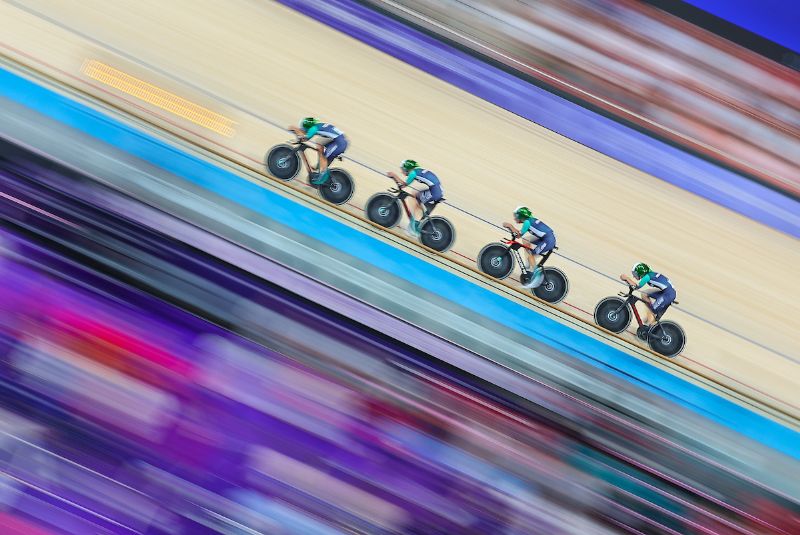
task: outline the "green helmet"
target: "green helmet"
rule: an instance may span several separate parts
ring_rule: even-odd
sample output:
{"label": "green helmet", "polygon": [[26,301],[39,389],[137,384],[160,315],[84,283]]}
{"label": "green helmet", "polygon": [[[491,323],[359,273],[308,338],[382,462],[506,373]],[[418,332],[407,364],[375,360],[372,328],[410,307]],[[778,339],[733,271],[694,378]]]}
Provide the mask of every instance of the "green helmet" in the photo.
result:
{"label": "green helmet", "polygon": [[317,118],[311,117],[307,117],[303,119],[302,119],[300,123],[300,127],[305,130],[309,129],[320,122]]}
{"label": "green helmet", "polygon": [[420,167],[418,163],[414,160],[410,159],[405,159],[401,164],[401,168],[406,171],[410,171],[412,170]]}
{"label": "green helmet", "polygon": [[532,217],[532,213],[530,209],[524,206],[518,206],[514,211],[513,216],[516,221],[524,221]]}
{"label": "green helmet", "polygon": [[638,279],[640,279],[652,271],[646,263],[639,262],[639,263],[634,264],[631,271],[633,276]]}

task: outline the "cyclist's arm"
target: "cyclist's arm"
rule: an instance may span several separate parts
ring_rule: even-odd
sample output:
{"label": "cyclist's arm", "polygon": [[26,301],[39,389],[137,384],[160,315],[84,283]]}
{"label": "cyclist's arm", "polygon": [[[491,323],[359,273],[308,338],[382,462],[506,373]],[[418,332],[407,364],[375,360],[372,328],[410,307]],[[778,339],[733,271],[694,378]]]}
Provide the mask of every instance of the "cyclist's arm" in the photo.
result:
{"label": "cyclist's arm", "polygon": [[393,179],[399,188],[401,188],[405,186],[404,182],[401,179],[397,174],[391,171],[387,172],[388,177]]}
{"label": "cyclist's arm", "polygon": [[650,280],[651,279],[651,275],[649,273],[643,277],[638,281],[636,285],[640,289],[646,285]]}
{"label": "cyclist's arm", "polygon": [[321,131],[317,130],[315,134],[316,136],[315,142],[321,146],[326,146],[340,136],[336,134],[332,133],[328,131]]}
{"label": "cyclist's arm", "polygon": [[405,185],[408,186],[416,179],[417,172],[415,168],[407,175]]}
{"label": "cyclist's arm", "polygon": [[515,238],[519,238],[527,232],[530,226],[530,223],[527,219],[523,224],[520,230],[517,229],[516,226],[510,223],[503,223],[503,227],[507,229],[513,233]]}
{"label": "cyclist's arm", "polygon": [[[319,125],[312,125],[304,134],[306,141],[311,143],[316,146],[316,150],[321,150],[321,147],[325,144],[322,136],[318,136],[319,129]],[[316,135],[318,139],[313,139]]]}
{"label": "cyclist's arm", "polygon": [[[531,219],[526,219],[523,223],[520,232],[520,237],[531,231],[531,227],[532,226]],[[531,232],[531,237],[527,241],[534,242],[538,241],[541,237],[533,232]]]}

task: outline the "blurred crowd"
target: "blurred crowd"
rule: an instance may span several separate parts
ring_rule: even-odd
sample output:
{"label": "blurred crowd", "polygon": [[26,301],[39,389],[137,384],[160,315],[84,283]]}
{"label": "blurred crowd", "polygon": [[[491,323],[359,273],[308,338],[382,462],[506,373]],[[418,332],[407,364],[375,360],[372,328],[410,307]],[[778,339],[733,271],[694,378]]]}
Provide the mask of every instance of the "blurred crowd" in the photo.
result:
{"label": "blurred crowd", "polygon": [[[793,533],[798,525],[797,506],[754,484],[654,437],[552,390],[535,403],[517,400],[351,322],[290,296],[164,236],[167,225],[154,232],[75,198],[93,187],[70,179],[69,194],[53,169],[21,167],[0,176],[8,196],[25,202],[0,205],[6,225],[0,238],[0,532],[25,534],[378,533],[444,534],[613,533],[621,529],[641,533],[740,533],[746,531]],[[109,191],[100,190],[105,206],[118,205]],[[200,318],[218,316],[226,328]],[[141,290],[142,280],[159,298]],[[193,313],[169,303],[176,299]],[[615,439],[625,446],[609,449]],[[162,253],[171,263],[158,263]]]}
{"label": "blurred crowd", "polygon": [[[611,533],[618,524],[652,534],[664,530],[733,533],[746,519],[680,491],[564,434],[424,369],[396,363],[374,362],[355,344],[351,359],[364,365],[348,369],[323,360],[306,364],[252,343],[154,301],[132,306],[119,287],[93,284],[91,290],[69,281],[81,270],[61,270],[55,278],[30,248],[4,233],[4,246],[27,259],[22,261],[6,256],[0,266],[0,305],[2,421],[0,444],[3,487],[0,526],[22,533],[351,533]],[[309,350],[318,343],[305,337]],[[770,523],[781,521],[773,512]]]}
{"label": "blurred crowd", "polygon": [[[540,79],[565,92],[679,144],[684,145],[796,195],[800,193],[800,74],[644,3],[631,0],[535,0],[510,2],[501,0],[400,0],[399,3],[489,46],[495,59]],[[463,42],[466,46],[476,48],[475,43]]]}
{"label": "blurred crowd", "polygon": [[558,438],[544,430],[495,421],[492,412],[478,405],[472,406],[447,386],[411,379],[388,387],[381,378],[346,370],[324,373],[171,310],[180,321],[169,321],[156,303],[144,310],[115,301],[107,294],[123,295],[111,287],[82,289],[8,258],[2,262],[2,377],[4,402],[2,438],[3,508],[22,522],[36,524],[39,533],[97,533],[122,527],[131,532],[195,533],[227,526],[242,526],[260,533],[345,533],[351,530],[373,533],[527,533],[533,524],[552,534],[561,530],[581,533],[580,518],[563,506],[591,503],[590,494],[578,492],[585,477],[558,459],[515,437],[512,431],[531,433],[536,445],[558,444]]}

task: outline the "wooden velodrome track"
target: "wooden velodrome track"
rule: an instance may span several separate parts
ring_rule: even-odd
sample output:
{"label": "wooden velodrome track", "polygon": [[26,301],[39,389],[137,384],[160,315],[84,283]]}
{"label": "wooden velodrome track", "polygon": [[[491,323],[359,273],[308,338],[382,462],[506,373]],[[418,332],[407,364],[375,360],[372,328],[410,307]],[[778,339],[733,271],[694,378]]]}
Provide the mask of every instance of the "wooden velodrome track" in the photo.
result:
{"label": "wooden velodrome track", "polygon": [[[556,230],[561,254],[593,268],[589,269],[562,257],[551,261],[570,276],[571,292],[558,309],[587,321],[597,300],[622,289],[605,276],[617,276],[640,258],[670,276],[678,289],[680,306],[667,315],[684,326],[689,340],[683,356],[669,363],[626,345],[630,352],[679,374],[689,370],[701,384],[710,380],[772,408],[766,413],[800,420],[798,326],[800,283],[792,271],[800,262],[797,240],[586,148],[494,106],[272,1],[119,0],[111,3],[98,0],[65,3],[36,0],[0,2],[3,56],[150,122],[254,171],[260,169],[265,149],[288,138],[276,125],[286,125],[305,115],[315,114],[340,126],[352,141],[348,156],[381,171],[396,168],[401,158],[415,158],[441,176],[449,202],[497,223],[508,220],[513,207],[525,203]],[[99,60],[232,119],[236,124],[233,136],[218,134],[95,82],[80,72],[88,59]],[[448,258],[468,265],[483,245],[501,237],[499,231],[446,205],[439,210],[456,224],[458,239]],[[357,193],[349,210],[355,214],[369,195],[388,186],[388,180],[358,162],[344,162],[356,179]]]}

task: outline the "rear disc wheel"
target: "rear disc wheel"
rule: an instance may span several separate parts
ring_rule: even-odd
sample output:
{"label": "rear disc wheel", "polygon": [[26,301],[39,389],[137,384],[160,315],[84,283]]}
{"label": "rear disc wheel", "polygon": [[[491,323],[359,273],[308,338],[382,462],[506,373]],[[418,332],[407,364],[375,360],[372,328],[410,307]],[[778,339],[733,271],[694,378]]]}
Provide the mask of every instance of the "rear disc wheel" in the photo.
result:
{"label": "rear disc wheel", "polygon": [[320,196],[327,201],[337,205],[346,204],[354,194],[354,183],[352,177],[345,171],[341,169],[331,169],[329,179],[318,187],[318,191]]}
{"label": "rear disc wheel", "polygon": [[453,245],[455,238],[455,230],[451,223],[446,218],[438,216],[433,216],[424,220],[420,226],[420,240],[423,245],[439,252],[445,252]]}
{"label": "rear disc wheel", "polygon": [[677,323],[670,321],[664,321],[656,324],[652,327],[648,333],[648,344],[653,351],[670,358],[677,356],[682,351],[685,346],[686,340],[684,331]]}
{"label": "rear disc wheel", "polygon": [[532,291],[535,296],[549,303],[554,304],[558,303],[566,297],[569,289],[569,282],[564,272],[557,268],[553,267],[544,267],[544,280],[535,288]]}

